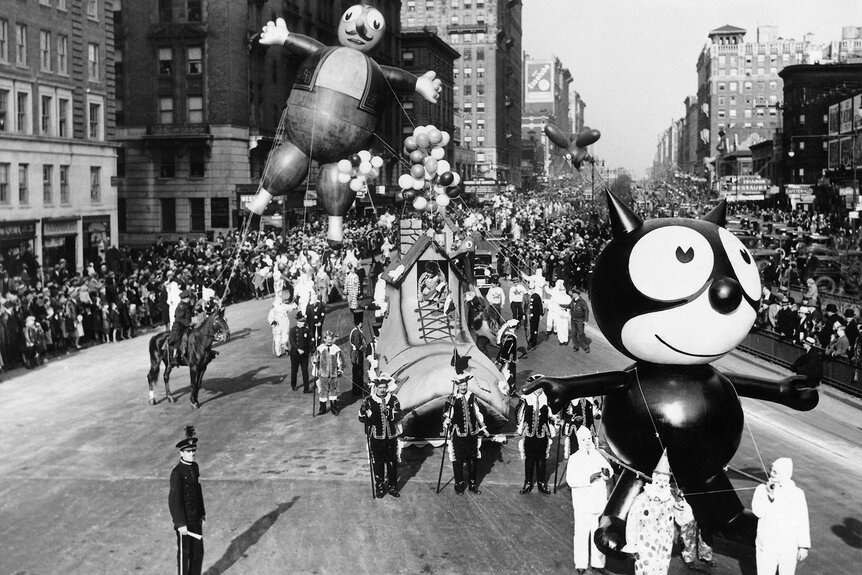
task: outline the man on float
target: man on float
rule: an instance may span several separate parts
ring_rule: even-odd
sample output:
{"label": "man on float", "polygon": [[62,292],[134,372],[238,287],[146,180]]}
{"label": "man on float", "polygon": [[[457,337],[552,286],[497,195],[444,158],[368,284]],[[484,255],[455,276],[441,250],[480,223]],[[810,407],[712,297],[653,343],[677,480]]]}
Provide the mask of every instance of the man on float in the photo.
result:
{"label": "man on float", "polygon": [[[366,54],[382,40],[387,24],[380,11],[364,2],[348,8],[339,20],[338,31],[340,47],[327,47],[315,39],[288,31],[286,23],[282,18],[266,23],[260,36],[260,45],[282,45],[293,53],[304,57],[287,101],[287,109],[282,119],[285,136],[269,161],[262,179],[262,186],[249,207],[252,213],[261,214],[274,196],[288,193],[305,180],[311,159],[324,163],[336,162],[368,146],[384,107],[394,92],[416,92],[432,103],[436,103],[442,88],[434,70],[417,77],[399,68],[379,65]],[[336,240],[341,241],[342,216],[330,215],[330,230],[338,229]]]}

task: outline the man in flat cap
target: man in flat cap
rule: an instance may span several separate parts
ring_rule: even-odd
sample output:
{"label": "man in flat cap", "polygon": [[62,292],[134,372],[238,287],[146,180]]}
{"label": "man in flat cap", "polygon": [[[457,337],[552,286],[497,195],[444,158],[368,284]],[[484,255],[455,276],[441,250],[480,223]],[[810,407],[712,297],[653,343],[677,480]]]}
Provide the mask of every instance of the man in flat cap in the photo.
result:
{"label": "man in flat cap", "polygon": [[198,439],[192,426],[186,426],[186,438],[176,444],[180,452],[180,461],[173,469],[170,477],[169,508],[177,538],[177,548],[178,574],[183,575],[200,575],[204,553],[202,534],[202,528],[206,515],[200,482],[199,468],[195,460]]}
{"label": "man in flat cap", "polygon": [[[394,378],[386,373],[381,373],[377,378],[371,381],[373,391],[362,403],[359,410],[359,420],[365,424],[369,444],[372,469],[375,481],[376,497],[383,498],[387,492],[394,497],[400,497],[397,487],[398,476],[397,469],[400,456],[400,447],[398,438],[401,434],[401,424],[402,414],[400,404],[393,392],[396,387]],[[385,486],[388,478],[388,490]]]}
{"label": "man in flat cap", "polygon": [[192,327],[193,308],[190,302],[192,293],[188,288],[180,293],[180,302],[177,307],[175,313],[168,342],[169,350],[173,352],[172,364],[178,365],[182,356],[181,342],[183,337]]}

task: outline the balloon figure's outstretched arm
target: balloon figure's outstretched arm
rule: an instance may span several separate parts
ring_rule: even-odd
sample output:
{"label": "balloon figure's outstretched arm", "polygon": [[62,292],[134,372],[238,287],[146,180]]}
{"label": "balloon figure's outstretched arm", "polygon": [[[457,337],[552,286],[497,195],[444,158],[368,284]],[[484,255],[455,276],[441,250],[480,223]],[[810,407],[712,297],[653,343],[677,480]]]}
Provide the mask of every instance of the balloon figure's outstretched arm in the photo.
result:
{"label": "balloon figure's outstretched arm", "polygon": [[393,90],[397,92],[408,93],[413,92],[417,93],[430,102],[436,104],[442,89],[440,78],[436,78],[436,72],[430,71],[418,77],[402,69],[395,67],[381,65],[380,68]]}
{"label": "balloon figure's outstretched arm", "polygon": [[260,35],[260,44],[267,46],[274,45],[278,45],[283,46],[293,53],[306,57],[326,46],[317,40],[303,35],[289,32],[284,18],[278,18],[275,22],[270,21],[264,26]]}
{"label": "balloon figure's outstretched arm", "polygon": [[798,411],[807,411],[813,409],[818,404],[819,394],[816,388],[817,382],[813,382],[804,376],[795,375],[779,380],[768,379],[744,374],[732,373],[725,373],[734,386],[739,396],[769,401],[787,406]]}
{"label": "balloon figure's outstretched arm", "polygon": [[574,376],[547,376],[540,374],[532,375],[523,389],[524,394],[530,393],[541,387],[545,393],[551,410],[556,413],[562,409],[573,399],[590,396],[603,395],[622,389],[627,385],[627,373],[622,371],[612,371],[593,374]]}

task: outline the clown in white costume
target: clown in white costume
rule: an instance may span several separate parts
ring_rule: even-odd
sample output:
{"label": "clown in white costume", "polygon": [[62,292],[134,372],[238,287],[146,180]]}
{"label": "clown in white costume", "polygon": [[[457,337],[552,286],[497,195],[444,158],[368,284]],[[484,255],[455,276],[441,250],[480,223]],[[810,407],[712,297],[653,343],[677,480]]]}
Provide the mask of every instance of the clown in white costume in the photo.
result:
{"label": "clown in white costume", "polygon": [[273,305],[268,315],[268,321],[272,328],[273,344],[273,353],[276,357],[280,357],[288,351],[289,341],[290,319],[289,321],[291,307],[277,296],[273,301]]}
{"label": "clown in white costume", "polygon": [[294,285],[294,294],[300,310],[305,310],[310,302],[311,295],[314,291],[314,281],[311,276],[312,270],[310,266],[305,266],[302,272],[297,279]]}
{"label": "clown in white costume", "polygon": [[173,324],[174,317],[176,309],[180,302],[180,296],[181,290],[179,284],[172,279],[166,286],[166,292],[167,294],[166,301],[169,307],[169,312],[170,324]]}
{"label": "clown in white costume", "polygon": [[779,458],[773,463],[767,484],[759,485],[755,490],[752,501],[751,510],[758,518],[756,541],[756,558],[758,575],[775,575],[777,568],[779,575],[791,575],[795,573],[797,561],[802,561],[807,558],[811,543],[810,537],[808,511],[805,493],[792,481],[793,466],[791,458]]}
{"label": "clown in white costume", "polygon": [[560,345],[568,344],[569,338],[570,310],[572,302],[571,296],[566,292],[563,280],[557,280],[553,290],[549,290],[548,315],[548,321],[549,325],[553,322],[554,331],[556,332]]}
{"label": "clown in white costume", "polygon": [[594,533],[608,498],[607,484],[613,473],[609,463],[596,448],[591,433],[585,426],[581,426],[576,433],[579,449],[570,457],[566,472],[566,480],[572,492],[572,500],[574,516],[574,525],[573,550],[575,568],[580,575],[589,567],[595,571],[605,569],[605,555],[595,546]]}

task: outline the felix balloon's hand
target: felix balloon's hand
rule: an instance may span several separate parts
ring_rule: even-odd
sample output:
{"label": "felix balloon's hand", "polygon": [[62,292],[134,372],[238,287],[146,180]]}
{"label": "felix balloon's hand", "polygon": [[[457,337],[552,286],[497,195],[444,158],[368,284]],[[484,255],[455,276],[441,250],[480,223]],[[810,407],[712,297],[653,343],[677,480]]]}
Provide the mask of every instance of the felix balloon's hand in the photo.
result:
{"label": "felix balloon's hand", "polygon": [[797,410],[804,411],[811,410],[818,404],[819,398],[819,394],[817,388],[819,381],[815,381],[800,375],[794,375],[784,378],[780,383],[780,403]]}
{"label": "felix balloon's hand", "polygon": [[622,558],[625,554],[636,550],[630,547],[625,551],[622,549],[626,547],[625,528],[625,522],[617,517],[609,516],[605,516],[601,518],[599,527],[595,530],[594,539],[597,547],[605,554],[616,558]]}
{"label": "felix balloon's hand", "polygon": [[442,89],[440,78],[436,78],[436,72],[432,70],[427,72],[418,78],[415,87],[415,92],[420,95],[428,101],[432,103],[437,103]]}
{"label": "felix balloon's hand", "polygon": [[260,44],[265,45],[283,45],[289,35],[285,20],[282,18],[278,18],[275,22],[270,21],[262,28],[262,32],[260,36]]}

